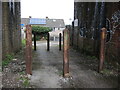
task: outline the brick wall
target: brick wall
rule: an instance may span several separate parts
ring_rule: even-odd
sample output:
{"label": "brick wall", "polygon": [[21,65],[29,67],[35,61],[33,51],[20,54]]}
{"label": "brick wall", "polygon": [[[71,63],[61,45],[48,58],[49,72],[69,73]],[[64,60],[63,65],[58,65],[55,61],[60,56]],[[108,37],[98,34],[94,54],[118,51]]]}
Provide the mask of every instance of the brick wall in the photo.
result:
{"label": "brick wall", "polygon": [[9,23],[8,21],[9,17],[8,18],[9,14],[8,11],[9,13],[8,9],[9,10],[8,4],[10,3],[4,2],[2,4],[2,11],[3,9],[2,16],[3,14],[2,18],[2,22],[3,20],[2,25],[2,33],[3,31],[2,36],[2,42],[3,46],[2,49],[3,53],[2,51],[3,57],[4,59],[5,54],[7,54],[11,52],[10,47],[9,49],[10,45],[9,34],[9,27],[8,29]]}
{"label": "brick wall", "polygon": [[0,0],[0,62],[2,59],[2,2]]}
{"label": "brick wall", "polygon": [[2,37],[2,43],[3,47],[2,49],[3,53],[2,51],[3,58],[4,58],[6,54],[15,53],[20,50],[21,46],[21,29],[20,25],[21,23],[21,19],[20,15],[21,17],[20,6],[20,2],[11,2],[13,3],[6,2],[2,2],[2,10],[3,8],[2,13],[2,22],[3,20],[2,24],[3,22],[2,27],[3,27],[2,30],[3,31],[2,35],[3,39]]}
{"label": "brick wall", "polygon": [[[117,25],[117,24],[115,20],[117,20],[116,15],[119,19],[120,11],[120,3],[116,3],[112,2],[106,3],[88,2],[90,3],[80,2],[75,2],[74,5],[74,20],[78,19],[78,26],[74,26],[73,30],[71,30],[70,34],[73,39],[71,42],[71,46],[73,41],[73,47],[78,47],[79,51],[80,51],[97,56],[98,57],[99,57],[100,47],[99,48],[100,42],[100,31],[102,27],[106,27],[108,31],[110,30],[114,33],[107,33],[108,37],[109,35],[108,40],[108,42],[106,42],[106,60],[111,61],[119,61],[120,63],[119,51],[120,53],[120,25],[116,28],[113,29],[114,26]],[[109,27],[106,22],[107,18],[109,22]],[[109,39],[110,38],[111,36],[111,39]],[[116,24],[114,24],[115,22]]]}

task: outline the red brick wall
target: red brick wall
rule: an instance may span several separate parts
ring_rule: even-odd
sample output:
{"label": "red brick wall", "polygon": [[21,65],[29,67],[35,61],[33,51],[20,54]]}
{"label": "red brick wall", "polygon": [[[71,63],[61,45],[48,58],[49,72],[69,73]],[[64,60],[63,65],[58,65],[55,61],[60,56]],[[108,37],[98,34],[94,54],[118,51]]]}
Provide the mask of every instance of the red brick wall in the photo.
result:
{"label": "red brick wall", "polygon": [[[109,27],[107,30],[110,30],[114,33],[110,33],[111,39],[108,40],[108,42],[106,42],[106,57],[105,55],[106,60],[111,61],[119,61],[120,59],[119,55],[120,51],[120,24],[117,28],[113,29],[114,24],[114,20],[112,18],[120,8],[120,3],[107,3],[103,4],[106,6],[103,8],[100,2],[99,4],[96,3],[85,3],[77,2],[79,3],[75,3],[74,12],[74,19],[78,19],[79,20],[78,27],[74,27],[73,31],[69,32],[74,34],[70,34],[73,39],[71,42],[73,42],[73,47],[78,47],[78,49],[84,53],[85,51],[85,53],[97,56],[99,56],[100,35],[100,29],[103,27],[108,27],[104,24],[106,23],[105,20],[108,19],[109,19],[110,26]],[[85,36],[81,36],[80,34],[81,28],[82,28],[85,27],[87,32],[84,33]],[[101,13],[102,9],[106,10],[102,12],[102,15]],[[91,33],[93,37],[93,38],[90,37]],[[97,12],[95,17],[95,11]],[[94,31],[92,31],[92,28],[94,28]],[[96,10],[96,6],[98,7]]]}
{"label": "red brick wall", "polygon": [[20,15],[21,17],[20,6],[20,2],[14,2],[14,9],[10,6],[9,2],[3,2],[2,5],[2,52],[3,50],[2,54],[3,58],[4,58],[6,54],[15,53],[20,50],[21,46],[21,29],[20,24],[21,24],[20,20],[21,22],[21,18]]}

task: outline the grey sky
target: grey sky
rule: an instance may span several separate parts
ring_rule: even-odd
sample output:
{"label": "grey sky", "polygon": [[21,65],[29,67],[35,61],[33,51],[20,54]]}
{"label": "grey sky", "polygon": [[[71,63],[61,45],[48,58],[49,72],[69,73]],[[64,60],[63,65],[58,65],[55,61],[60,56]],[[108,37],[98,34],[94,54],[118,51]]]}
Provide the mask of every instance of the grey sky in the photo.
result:
{"label": "grey sky", "polygon": [[[54,19],[52,18],[59,19],[64,19],[65,23],[66,24],[70,24],[73,19],[74,15],[74,0],[21,0],[21,16],[22,18],[26,18],[30,16],[32,16],[34,18],[45,18],[47,15],[48,17]],[[72,19],[70,22],[70,18]]]}

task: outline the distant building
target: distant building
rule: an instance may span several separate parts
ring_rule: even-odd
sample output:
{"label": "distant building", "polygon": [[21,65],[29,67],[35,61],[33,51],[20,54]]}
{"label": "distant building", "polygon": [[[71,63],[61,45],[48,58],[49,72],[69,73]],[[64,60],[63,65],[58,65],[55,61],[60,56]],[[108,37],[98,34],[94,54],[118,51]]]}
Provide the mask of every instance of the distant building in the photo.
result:
{"label": "distant building", "polygon": [[32,25],[36,25],[44,27],[48,27],[52,29],[52,32],[50,32],[51,37],[53,37],[54,42],[55,40],[59,34],[59,33],[63,33],[62,32],[65,28],[65,24],[63,19],[50,19],[47,17],[46,19],[38,18],[34,18],[28,17],[30,18],[22,18],[21,21],[22,33],[22,37],[25,38],[25,36],[23,32],[24,32],[25,26],[29,24]]}

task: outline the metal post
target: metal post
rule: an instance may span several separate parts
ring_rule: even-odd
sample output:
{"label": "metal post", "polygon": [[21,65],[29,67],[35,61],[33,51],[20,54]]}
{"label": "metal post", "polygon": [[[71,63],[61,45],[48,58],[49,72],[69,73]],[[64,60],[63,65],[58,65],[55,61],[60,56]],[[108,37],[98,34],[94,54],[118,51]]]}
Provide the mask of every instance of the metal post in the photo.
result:
{"label": "metal post", "polygon": [[36,52],[36,34],[34,34],[34,49]]}
{"label": "metal post", "polygon": [[26,73],[31,75],[32,73],[32,32],[31,25],[26,25]]}
{"label": "metal post", "polygon": [[65,29],[63,32],[63,75],[64,77],[68,77],[69,75],[69,33],[68,29]]}
{"label": "metal post", "polygon": [[71,42],[71,46],[73,46],[74,36],[74,20],[72,23],[72,33],[71,31],[72,35],[71,38],[72,38]]}
{"label": "metal post", "polygon": [[105,45],[106,33],[106,28],[102,28],[101,31],[101,37],[100,50],[100,58],[99,69],[99,73],[103,68],[103,67],[105,56]]}
{"label": "metal post", "polygon": [[59,49],[61,52],[61,36],[62,36],[60,32],[59,34]]}
{"label": "metal post", "polygon": [[47,51],[51,50],[50,49],[50,42],[49,38],[50,36],[48,32],[47,39]]}

